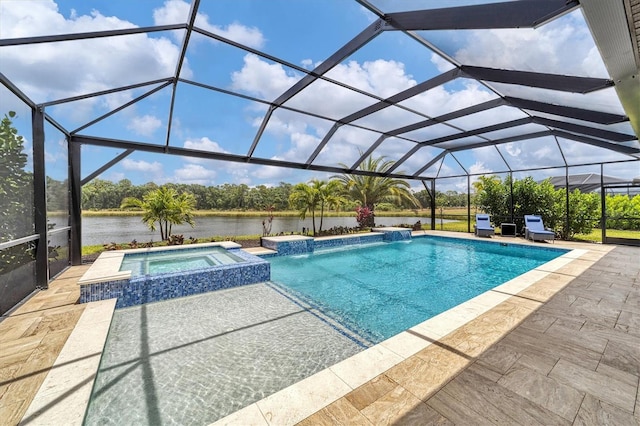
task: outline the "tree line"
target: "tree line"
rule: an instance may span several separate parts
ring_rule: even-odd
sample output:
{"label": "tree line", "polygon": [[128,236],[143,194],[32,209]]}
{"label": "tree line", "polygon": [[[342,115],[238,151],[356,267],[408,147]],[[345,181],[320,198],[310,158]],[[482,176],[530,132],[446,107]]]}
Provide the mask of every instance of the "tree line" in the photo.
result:
{"label": "tree line", "polygon": [[[288,201],[293,185],[282,181],[278,186],[270,187],[263,185],[251,187],[245,184],[226,184],[214,186],[206,186],[198,184],[190,184],[168,183],[161,186],[182,193],[192,194],[195,199],[195,209],[200,210],[263,210],[269,205],[274,206],[276,210],[285,210],[289,209]],[[158,184],[151,182],[140,185],[133,185],[129,179],[123,179],[116,183],[107,180],[95,179],[82,187],[82,208],[88,210],[98,210],[119,209],[123,200],[127,198],[142,199],[145,194],[160,188]]]}
{"label": "tree line", "polygon": [[[82,210],[106,210],[119,209],[122,202],[125,198],[135,198],[140,199],[149,192],[164,187],[170,188],[180,193],[190,193],[196,198],[195,210],[223,210],[260,211],[272,206],[275,211],[283,211],[290,210],[289,198],[296,184],[281,182],[276,186],[269,187],[264,185],[250,187],[245,184],[234,184],[226,183],[221,185],[207,186],[196,184],[187,184],[169,183],[161,185],[151,182],[140,185],[133,185],[130,180],[124,179],[116,182],[100,179],[94,179],[82,187]],[[379,204],[377,208],[382,211],[399,210],[410,207],[407,203],[390,201]],[[429,198],[425,190],[414,193],[421,206],[428,206],[430,202],[422,200]],[[344,210],[355,210],[357,203],[349,200],[340,208]],[[58,187],[64,187],[65,182],[59,181]],[[466,198],[466,194],[459,194],[458,197]],[[51,196],[52,200],[60,198]]]}

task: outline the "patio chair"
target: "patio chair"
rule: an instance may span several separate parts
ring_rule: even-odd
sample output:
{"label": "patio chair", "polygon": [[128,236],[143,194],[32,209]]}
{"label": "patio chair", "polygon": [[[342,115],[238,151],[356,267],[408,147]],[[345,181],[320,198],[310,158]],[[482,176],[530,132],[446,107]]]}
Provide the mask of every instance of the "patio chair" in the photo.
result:
{"label": "patio chair", "polygon": [[487,214],[476,214],[476,224],[474,225],[475,235],[479,237],[489,237],[495,234],[494,226],[491,226],[490,220],[490,216]]}
{"label": "patio chair", "polygon": [[525,239],[530,239],[533,241],[541,241],[550,240],[554,243],[555,236],[555,232],[551,230],[545,228],[541,217],[537,215],[524,215],[525,223]]}

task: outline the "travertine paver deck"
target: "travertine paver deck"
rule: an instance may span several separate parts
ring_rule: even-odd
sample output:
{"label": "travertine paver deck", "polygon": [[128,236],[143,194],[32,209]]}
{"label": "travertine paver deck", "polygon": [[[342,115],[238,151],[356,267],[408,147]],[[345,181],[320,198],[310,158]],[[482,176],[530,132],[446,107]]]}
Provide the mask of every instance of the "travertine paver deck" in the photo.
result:
{"label": "travertine paver deck", "polygon": [[[577,258],[557,262],[549,267],[549,272],[533,271],[518,281],[497,289],[458,309],[455,317],[437,318],[427,326],[416,327],[308,379],[296,388],[288,389],[244,409],[219,423],[244,424],[400,424],[518,424],[640,424],[640,397],[637,392],[640,370],[640,248],[621,247],[557,242],[556,246],[578,247]],[[55,386],[56,377],[45,377],[85,308],[74,303],[78,296],[75,283],[87,267],[73,267],[47,290],[39,293],[0,323],[0,418],[3,424],[17,424],[22,417],[46,423],[47,416],[64,411],[69,400],[39,395],[28,413],[28,407],[40,387]],[[370,372],[379,370],[383,372],[372,379],[366,378]],[[304,407],[311,400],[316,408]],[[433,232],[444,235],[462,235]]]}
{"label": "travertine paver deck", "polygon": [[48,290],[38,292],[25,303],[0,322],[0,423],[10,425],[17,424],[22,418],[84,310],[86,305],[76,305],[79,295],[77,281],[88,268],[88,265],[70,268],[53,282]]}

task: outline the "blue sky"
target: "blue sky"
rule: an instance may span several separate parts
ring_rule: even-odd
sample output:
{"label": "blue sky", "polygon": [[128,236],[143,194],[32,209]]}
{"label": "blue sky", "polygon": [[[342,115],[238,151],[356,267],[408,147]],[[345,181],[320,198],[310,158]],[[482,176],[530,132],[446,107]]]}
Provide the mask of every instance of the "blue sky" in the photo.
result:
{"label": "blue sky", "polygon": [[[183,35],[181,30],[139,35],[2,48],[0,70],[37,103],[168,77],[174,73]],[[375,16],[354,1],[219,0],[202,1],[196,26],[311,70],[374,21]],[[463,64],[599,77],[609,77],[579,9],[535,30],[423,31],[419,35]],[[0,37],[7,38],[150,26],[185,22],[190,6],[183,0],[102,1],[54,0],[11,0],[0,3]],[[173,126],[170,135],[170,146],[246,155],[267,109],[263,104],[181,83],[177,87]],[[328,77],[380,97],[388,97],[453,68],[449,62],[398,32],[385,32],[329,72]],[[271,102],[303,76],[301,72],[200,35],[192,35],[181,77]],[[328,175],[271,167],[139,153],[134,153],[99,177],[116,181],[128,177],[134,184],[176,182],[211,185],[234,183],[277,185],[279,181],[298,182]],[[451,157],[424,172],[424,177],[439,171],[441,177],[463,173],[461,166],[473,173],[505,171],[504,157],[513,168],[544,165],[548,159],[560,159],[558,145],[553,138],[502,145],[498,148],[483,148]],[[171,85],[79,133],[162,145],[166,141]],[[273,115],[254,154],[258,157],[291,161],[305,161],[333,123],[280,108]],[[332,118],[340,118],[378,101],[372,98],[324,81],[316,81],[285,104]],[[496,94],[472,80],[459,79],[404,101],[403,106],[434,116],[496,98]],[[155,87],[148,87],[47,108],[47,112],[71,131]],[[343,125],[313,163],[325,165],[351,164],[379,135],[374,131]],[[548,99],[566,105],[624,113],[613,89],[578,96],[503,85],[497,89],[506,95]],[[393,106],[353,123],[384,132],[425,118]],[[521,111],[507,106],[451,122],[460,129],[467,130],[525,116]],[[560,146],[571,154],[571,163],[630,158],[561,139]],[[122,151],[84,146],[82,161],[83,175],[89,174]],[[374,153],[399,160],[414,144],[400,138],[389,138]],[[399,167],[403,172],[414,173],[441,151],[426,146]],[[47,153],[52,170],[63,173],[64,168],[52,164],[67,160],[56,148],[60,135],[52,130],[48,132]],[[457,132],[453,127],[439,125],[402,135],[419,141]],[[638,174],[637,163],[608,166],[612,174],[630,178]],[[384,12],[398,9],[397,2],[375,1]],[[439,1],[411,2],[412,8],[443,6]],[[452,189],[466,189],[466,179],[449,180]],[[632,134],[629,124],[604,127]],[[497,138],[513,135],[513,128],[490,136]],[[563,174],[564,170],[538,172],[539,176]],[[530,124],[530,131],[541,130],[540,126]],[[3,109],[10,108],[10,100],[5,99]]]}

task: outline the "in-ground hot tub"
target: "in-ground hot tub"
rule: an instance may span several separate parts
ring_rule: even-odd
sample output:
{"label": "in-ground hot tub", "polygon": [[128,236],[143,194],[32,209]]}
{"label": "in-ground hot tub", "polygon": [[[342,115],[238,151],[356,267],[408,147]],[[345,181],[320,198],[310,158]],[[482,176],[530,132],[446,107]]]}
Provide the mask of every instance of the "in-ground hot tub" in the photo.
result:
{"label": "in-ground hot tub", "polygon": [[117,298],[116,308],[120,308],[197,294],[270,280],[270,264],[265,260],[241,250],[241,246],[232,242],[189,245],[103,252],[80,280],[80,303],[113,298]]}

